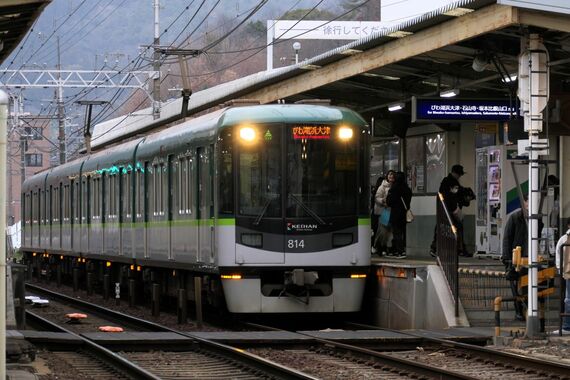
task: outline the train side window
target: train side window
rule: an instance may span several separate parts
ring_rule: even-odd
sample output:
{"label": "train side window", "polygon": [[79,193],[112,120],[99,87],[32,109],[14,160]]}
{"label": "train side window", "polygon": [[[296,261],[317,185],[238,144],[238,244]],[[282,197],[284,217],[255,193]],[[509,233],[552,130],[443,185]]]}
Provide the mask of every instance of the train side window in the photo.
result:
{"label": "train side window", "polygon": [[135,178],[135,185],[136,197],[135,201],[136,205],[136,218],[141,218],[143,217],[145,197],[144,186],[144,174],[141,170],[137,168]]}
{"label": "train side window", "polygon": [[157,202],[158,204],[157,195],[158,197],[157,184],[156,186],[157,180],[156,165],[149,165],[149,172],[147,172],[147,179],[150,193],[148,198],[152,198],[152,215],[157,217]]}
{"label": "train side window", "polygon": [[109,195],[108,208],[107,212],[109,220],[115,219],[116,217],[117,190],[116,187],[116,175],[109,175],[108,178],[108,186],[109,190],[108,193]]}
{"label": "train side window", "polygon": [[81,223],[90,223],[89,214],[90,216],[90,208],[89,210],[90,202],[90,197],[89,199],[90,194],[89,190],[90,184],[90,178],[89,176],[82,179],[82,204]]}
{"label": "train side window", "polygon": [[151,195],[149,194],[151,191],[151,186],[149,182],[151,178],[149,171],[151,171],[151,165],[147,162],[145,162],[144,169],[143,186],[144,184],[143,199],[144,200],[143,207],[143,211],[144,221],[148,223],[149,217],[149,207],[150,199]]}
{"label": "train side window", "polygon": [[108,206],[104,194],[106,194],[107,186],[107,181],[108,181],[106,176],[104,172],[100,177],[99,184],[100,192],[101,196],[99,197],[100,201],[100,214],[101,223],[106,223],[107,218],[106,215],[106,211]]}
{"label": "train side window", "polygon": [[131,194],[132,190],[131,181],[132,171],[130,170],[124,169],[122,177],[123,181],[122,192],[123,190],[123,205],[122,209],[125,211],[120,214],[124,214],[128,221],[130,221],[132,214],[132,199]]}
{"label": "train side window", "polygon": [[233,164],[233,149],[232,130],[225,130],[219,135],[217,148],[219,168],[218,166],[219,200],[219,215],[234,215],[234,187]]}
{"label": "train side window", "polygon": [[24,222],[24,226],[27,225],[28,219],[27,221],[26,207],[28,199],[27,200],[27,195],[24,193],[22,193],[21,196],[21,214]]}
{"label": "train side window", "polygon": [[197,187],[193,186],[193,185],[198,183],[196,176],[197,176],[196,163],[197,161],[195,152],[192,152],[188,159],[187,182],[188,195],[187,200],[187,214],[195,214],[196,208],[196,201]]}
{"label": "train side window", "polygon": [[44,224],[44,201],[45,203],[44,196],[44,192],[45,191],[41,190],[39,192],[39,203],[40,207],[39,212],[39,216],[40,224]]}
{"label": "train side window", "polygon": [[163,216],[165,214],[167,198],[166,193],[167,180],[166,173],[166,165],[164,164],[160,164],[159,169],[160,173],[159,204],[159,215]]}
{"label": "train side window", "polygon": [[185,214],[185,204],[184,204],[186,192],[185,183],[186,185],[185,178],[186,168],[185,166],[187,161],[186,157],[178,158],[178,161],[174,164],[175,170],[177,174],[176,176],[177,182],[175,185],[176,192],[177,198],[176,196],[177,203],[176,205],[178,209],[178,214],[181,215]]}

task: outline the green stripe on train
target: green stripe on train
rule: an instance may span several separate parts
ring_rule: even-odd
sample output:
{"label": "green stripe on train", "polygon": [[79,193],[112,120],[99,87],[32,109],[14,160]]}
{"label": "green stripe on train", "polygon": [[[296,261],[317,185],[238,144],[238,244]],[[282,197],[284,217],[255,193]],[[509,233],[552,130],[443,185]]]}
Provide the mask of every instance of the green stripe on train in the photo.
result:
{"label": "green stripe on train", "polygon": [[[90,223],[90,228],[122,228],[128,227],[132,228],[151,227],[184,227],[215,226],[235,226],[235,219],[233,218],[216,219],[184,220],[163,221],[149,222],[140,222],[132,223],[128,222],[120,223],[113,222],[102,224],[104,223]],[[78,229],[85,228],[85,225],[72,224],[73,229]],[[60,226],[52,226],[52,231],[59,230]],[[71,225],[63,225],[63,229],[69,228]],[[41,229],[50,228],[42,225]]]}

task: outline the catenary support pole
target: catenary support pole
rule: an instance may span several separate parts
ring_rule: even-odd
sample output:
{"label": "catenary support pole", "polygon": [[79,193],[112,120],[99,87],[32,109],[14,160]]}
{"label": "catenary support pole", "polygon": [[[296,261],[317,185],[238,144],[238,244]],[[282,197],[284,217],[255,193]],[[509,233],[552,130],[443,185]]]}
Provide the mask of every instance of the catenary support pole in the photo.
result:
{"label": "catenary support pole", "polygon": [[526,329],[526,337],[533,339],[539,337],[538,278],[539,221],[543,217],[539,214],[540,194],[539,172],[540,162],[540,156],[548,154],[548,140],[538,138],[543,126],[543,117],[542,112],[548,103],[549,91],[548,53],[538,34],[531,34],[521,40],[522,53],[519,58],[519,97],[521,101],[521,108],[524,119],[524,128],[529,137],[527,150],[529,159],[528,173],[529,177],[528,196],[528,230],[527,241],[529,266],[528,275],[528,303]]}
{"label": "catenary support pole", "polygon": [[[0,90],[0,327],[5,329],[6,323],[6,236],[5,232],[6,228],[6,168],[7,157],[6,155],[7,149],[7,123],[8,105],[9,101],[8,96],[4,91]],[[0,333],[0,379],[6,379],[6,333]]]}

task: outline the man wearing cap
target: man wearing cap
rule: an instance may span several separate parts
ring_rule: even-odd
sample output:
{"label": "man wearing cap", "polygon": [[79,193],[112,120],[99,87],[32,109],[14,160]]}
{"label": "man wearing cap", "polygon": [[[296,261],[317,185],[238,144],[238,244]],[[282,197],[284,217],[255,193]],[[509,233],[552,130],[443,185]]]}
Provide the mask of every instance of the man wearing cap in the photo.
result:
{"label": "man wearing cap", "polygon": [[[458,230],[458,236],[459,238],[457,246],[459,255],[464,256],[472,256],[467,253],[463,238],[463,227],[460,204],[459,203],[459,194],[461,187],[458,179],[465,174],[463,166],[457,164],[452,166],[451,171],[442,181],[440,185],[439,192],[443,195],[446,208],[449,211],[454,223]],[[437,247],[437,227],[434,232],[434,236],[430,248],[430,255],[434,257],[438,254],[436,253]]]}

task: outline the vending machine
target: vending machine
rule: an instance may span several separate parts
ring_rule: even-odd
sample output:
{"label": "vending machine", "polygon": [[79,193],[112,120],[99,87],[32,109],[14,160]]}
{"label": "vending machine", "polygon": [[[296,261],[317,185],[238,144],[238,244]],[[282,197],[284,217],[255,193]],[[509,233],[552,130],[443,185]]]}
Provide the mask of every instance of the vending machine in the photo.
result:
{"label": "vending machine", "polygon": [[517,147],[500,145],[476,149],[476,177],[475,181],[477,201],[475,241],[477,254],[500,256],[502,251],[503,231],[510,214],[521,207],[519,199],[519,190],[516,184],[520,184],[520,190],[525,194],[528,190],[528,167],[517,154]]}

